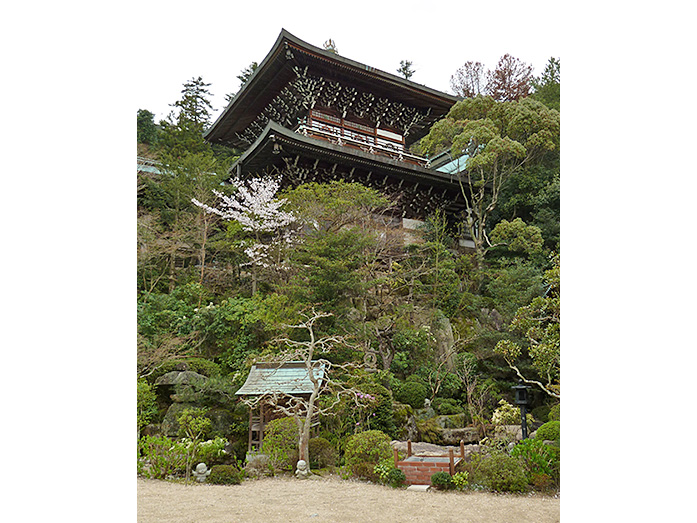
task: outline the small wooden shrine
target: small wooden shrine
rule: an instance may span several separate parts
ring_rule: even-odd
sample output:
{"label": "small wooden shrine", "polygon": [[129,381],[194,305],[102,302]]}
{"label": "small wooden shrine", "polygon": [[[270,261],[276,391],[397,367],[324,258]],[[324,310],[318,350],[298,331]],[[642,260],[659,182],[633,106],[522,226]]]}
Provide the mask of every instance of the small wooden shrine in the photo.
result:
{"label": "small wooden shrine", "polygon": [[232,167],[232,174],[241,177],[268,174],[281,174],[283,186],[295,186],[309,181],[322,182],[341,179],[375,188],[398,199],[400,218],[422,219],[439,207],[452,215],[464,209],[464,201],[458,181],[452,173],[440,170],[427,159],[410,153],[408,147],[426,134],[434,123],[444,117],[458,98],[343,57],[330,50],[317,48],[282,30],[272,49],[205,135],[208,141],[244,149],[244,153]]}
{"label": "small wooden shrine", "polygon": [[[308,399],[313,391],[313,385],[304,361],[293,361],[284,363],[260,363],[253,365],[245,382],[235,394],[245,399],[257,399],[256,407],[250,409],[249,420],[249,431],[248,452],[262,450],[265,427],[271,420],[286,416],[277,407],[285,404],[289,398],[298,397]],[[312,366],[316,376],[320,381],[324,380],[325,369],[322,363],[313,361]]]}

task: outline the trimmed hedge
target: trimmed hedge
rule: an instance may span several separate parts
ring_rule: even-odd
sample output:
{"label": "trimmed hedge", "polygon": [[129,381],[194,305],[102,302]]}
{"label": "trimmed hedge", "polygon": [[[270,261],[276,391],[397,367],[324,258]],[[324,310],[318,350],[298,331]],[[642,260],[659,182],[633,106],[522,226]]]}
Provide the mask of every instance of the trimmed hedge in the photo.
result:
{"label": "trimmed hedge", "polygon": [[560,441],[560,421],[549,421],[538,428],[535,437],[536,440],[543,440]]}

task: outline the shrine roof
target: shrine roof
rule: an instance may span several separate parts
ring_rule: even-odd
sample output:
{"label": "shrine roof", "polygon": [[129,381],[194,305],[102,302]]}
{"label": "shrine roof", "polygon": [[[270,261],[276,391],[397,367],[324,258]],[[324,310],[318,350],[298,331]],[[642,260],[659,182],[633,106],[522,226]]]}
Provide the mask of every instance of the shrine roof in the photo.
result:
{"label": "shrine roof", "polygon": [[[241,396],[256,396],[266,394],[279,393],[293,395],[311,394],[313,390],[313,384],[309,377],[308,371],[303,361],[294,361],[283,363],[261,363],[253,365],[244,384],[235,394]],[[318,379],[324,379],[325,368],[323,363],[313,361],[312,363],[318,366]]]}
{"label": "shrine roof", "polygon": [[410,142],[424,135],[435,121],[445,116],[454,103],[461,99],[456,96],[441,92],[403,78],[360,63],[303,41],[283,29],[272,48],[248,80],[241,88],[227,107],[206,133],[205,138],[211,142],[239,146],[243,145],[236,133],[241,133],[289,82],[296,78],[295,67],[304,68],[331,81],[338,81],[349,84],[357,89],[419,109],[429,111],[429,115],[423,126],[410,137]]}

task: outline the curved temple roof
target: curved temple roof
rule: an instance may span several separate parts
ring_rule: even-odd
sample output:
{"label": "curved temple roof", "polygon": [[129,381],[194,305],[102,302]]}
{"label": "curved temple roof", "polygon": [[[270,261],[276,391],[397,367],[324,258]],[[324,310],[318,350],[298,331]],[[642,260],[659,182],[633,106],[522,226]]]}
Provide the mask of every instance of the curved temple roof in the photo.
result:
{"label": "curved temple roof", "polygon": [[447,114],[451,106],[461,98],[441,92],[349,59],[329,51],[315,47],[297,38],[284,29],[267,55],[221,115],[206,133],[205,137],[208,141],[241,147],[245,145],[236,135],[246,129],[283,88],[296,77],[294,67],[300,67],[329,80],[342,83],[383,98],[428,112],[428,116],[409,137],[410,142],[419,138],[427,132],[430,125]]}

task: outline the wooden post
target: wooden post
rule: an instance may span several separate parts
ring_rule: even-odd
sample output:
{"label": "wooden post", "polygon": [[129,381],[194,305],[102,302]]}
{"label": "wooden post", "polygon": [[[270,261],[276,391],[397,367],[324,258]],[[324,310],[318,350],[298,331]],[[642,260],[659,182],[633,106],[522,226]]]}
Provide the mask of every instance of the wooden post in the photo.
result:
{"label": "wooden post", "polygon": [[397,464],[399,460],[398,453],[397,449],[395,447],[393,450],[394,461],[394,465],[396,469],[397,468]]}
{"label": "wooden post", "polygon": [[462,440],[460,440],[460,455],[463,460],[465,456],[464,451],[464,441]]}
{"label": "wooden post", "polygon": [[449,464],[450,476],[454,475],[454,451],[451,447],[449,450]]}
{"label": "wooden post", "polygon": [[412,447],[411,440],[408,440],[407,443],[407,457],[410,457],[412,454]]}

